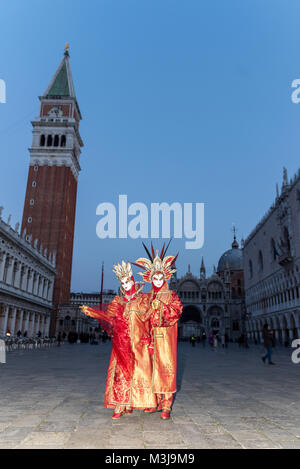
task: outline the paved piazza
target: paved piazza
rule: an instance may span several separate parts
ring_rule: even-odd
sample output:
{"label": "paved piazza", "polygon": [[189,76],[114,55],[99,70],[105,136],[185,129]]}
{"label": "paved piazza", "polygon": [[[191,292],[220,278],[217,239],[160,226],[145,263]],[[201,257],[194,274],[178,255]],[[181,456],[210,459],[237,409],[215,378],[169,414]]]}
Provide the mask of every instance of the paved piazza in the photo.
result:
{"label": "paved piazza", "polygon": [[130,416],[124,416],[118,421],[111,421],[112,411],[103,407],[103,398],[111,343],[96,346],[87,344],[71,345],[67,344],[49,349],[11,352],[7,354],[7,365],[0,364],[0,448],[183,448],[300,448],[300,410],[299,389],[300,365],[292,364],[289,350],[283,348],[273,354],[276,366],[263,365],[260,358],[261,346],[252,346],[248,351],[232,344],[227,351],[220,350],[213,352],[197,344],[195,348],[188,344],[179,344],[178,371],[178,390],[170,422],[159,419],[160,414],[146,415],[141,411],[136,411]]}

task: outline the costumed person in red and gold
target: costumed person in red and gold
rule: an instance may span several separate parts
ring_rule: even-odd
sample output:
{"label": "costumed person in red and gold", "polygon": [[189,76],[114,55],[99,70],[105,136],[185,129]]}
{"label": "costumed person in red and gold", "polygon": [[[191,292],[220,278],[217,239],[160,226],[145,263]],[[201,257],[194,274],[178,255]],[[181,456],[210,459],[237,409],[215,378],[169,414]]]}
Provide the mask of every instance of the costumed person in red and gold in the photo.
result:
{"label": "costumed person in red and gold", "polygon": [[140,293],[143,286],[135,284],[130,263],[116,264],[113,271],[121,282],[121,296],[116,296],[112,302],[107,305],[100,305],[100,308],[81,306],[82,311],[87,315],[96,319],[107,333],[113,337],[112,353],[108,370],[104,402],[105,407],[114,409],[112,419],[118,419],[124,414],[131,414],[133,409],[143,409],[157,406],[156,396],[152,391],[152,364],[149,348],[145,345],[150,334],[150,318],[151,314],[148,310],[148,302],[146,297]]}
{"label": "costumed person in red and gold", "polygon": [[168,288],[168,281],[176,270],[171,268],[175,263],[177,256],[165,256],[168,246],[165,250],[164,245],[160,254],[156,250],[156,257],[152,246],[152,257],[145,245],[144,246],[150,259],[142,258],[137,259],[135,264],[143,268],[145,272],[140,273],[146,282],[152,283],[152,292],[143,294],[148,297],[148,307],[151,314],[151,341],[149,348],[153,348],[153,363],[152,390],[157,396],[158,407],[151,407],[144,410],[149,413],[162,410],[161,419],[169,419],[173,400],[173,395],[176,391],[177,351],[177,322],[182,312],[182,304],[176,293]]}

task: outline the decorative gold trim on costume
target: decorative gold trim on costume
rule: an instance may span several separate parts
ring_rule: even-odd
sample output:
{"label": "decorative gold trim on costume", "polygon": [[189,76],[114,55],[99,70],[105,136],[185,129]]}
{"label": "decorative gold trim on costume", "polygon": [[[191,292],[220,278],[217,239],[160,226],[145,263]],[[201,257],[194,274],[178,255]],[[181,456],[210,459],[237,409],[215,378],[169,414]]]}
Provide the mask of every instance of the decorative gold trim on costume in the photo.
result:
{"label": "decorative gold trim on costume", "polygon": [[160,308],[160,316],[159,325],[161,328],[162,322],[162,316],[164,305],[162,304]]}
{"label": "decorative gold trim on costume", "polygon": [[[131,314],[129,319],[130,321],[130,334],[131,348],[133,351],[133,327],[132,320],[132,316]],[[132,402],[132,395],[133,383],[133,379],[135,368],[135,361],[134,359],[133,367],[133,371],[131,379],[130,390],[130,402]]]}
{"label": "decorative gold trim on costume", "polygon": [[158,250],[156,257],[152,260],[144,258],[140,258],[136,260],[136,263],[143,267],[145,270],[145,272],[139,272],[139,275],[141,275],[144,281],[151,283],[153,275],[157,273],[162,273],[166,282],[171,278],[172,274],[176,272],[176,269],[171,269],[172,264],[175,259],[175,256],[167,256],[162,259],[158,256]]}
{"label": "decorative gold trim on costume", "polygon": [[126,263],[123,259],[121,264],[119,263],[115,265],[113,271],[119,280],[121,281],[122,278],[127,277],[131,278],[133,275],[131,265],[128,261],[127,265]]}
{"label": "decorative gold trim on costume", "polygon": [[115,373],[117,360],[115,359],[117,358],[114,358],[113,371],[111,377],[110,387],[109,392],[109,402],[113,403],[112,398],[112,388],[114,380]]}
{"label": "decorative gold trim on costume", "polygon": [[154,347],[153,356],[152,367],[153,365],[152,374],[152,391],[155,392],[153,391],[154,387],[154,378],[155,372],[156,356],[156,337],[154,334]]}

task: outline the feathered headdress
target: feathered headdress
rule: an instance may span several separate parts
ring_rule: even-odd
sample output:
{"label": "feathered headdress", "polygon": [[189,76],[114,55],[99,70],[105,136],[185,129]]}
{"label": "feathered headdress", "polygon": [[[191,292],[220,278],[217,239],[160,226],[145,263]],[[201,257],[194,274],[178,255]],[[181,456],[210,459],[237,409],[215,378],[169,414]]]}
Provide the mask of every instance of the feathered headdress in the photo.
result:
{"label": "feathered headdress", "polygon": [[144,272],[139,272],[139,275],[141,275],[144,281],[151,283],[152,281],[152,277],[154,274],[159,272],[163,274],[165,280],[167,281],[171,278],[172,274],[176,272],[176,269],[170,269],[175,264],[178,254],[174,257],[175,256],[165,256],[171,240],[170,240],[166,248],[164,243],[162,250],[159,256],[158,253],[158,249],[155,256],[154,249],[151,242],[151,246],[152,256],[144,243],[142,243],[145,249],[149,259],[144,258],[140,258],[136,260],[136,262],[132,264],[142,268],[146,271]]}
{"label": "feathered headdress", "polygon": [[133,275],[131,265],[128,261],[127,265],[126,263],[123,259],[121,264],[119,263],[115,265],[113,271],[119,280],[121,281],[122,278],[127,277],[131,278]]}

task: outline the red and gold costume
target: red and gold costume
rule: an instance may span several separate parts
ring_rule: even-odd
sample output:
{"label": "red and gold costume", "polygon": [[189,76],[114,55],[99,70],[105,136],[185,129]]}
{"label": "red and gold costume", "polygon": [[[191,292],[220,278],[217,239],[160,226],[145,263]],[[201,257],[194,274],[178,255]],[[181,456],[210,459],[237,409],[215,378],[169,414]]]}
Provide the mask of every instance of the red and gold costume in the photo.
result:
{"label": "red and gold costume", "polygon": [[[173,395],[176,391],[177,351],[177,322],[182,312],[182,304],[177,294],[173,291],[169,290],[167,282],[176,270],[171,270],[171,266],[174,264],[177,257],[171,256],[164,257],[164,248],[159,256],[154,257],[154,251],[152,247],[152,256],[150,261],[144,258],[139,258],[135,264],[144,268],[145,272],[140,273],[145,281],[152,283],[152,292],[142,295],[147,297],[148,309],[151,313],[151,342],[150,347],[153,347],[153,361],[152,390],[157,396],[159,407],[170,413],[173,399]],[[159,273],[163,274],[163,283],[161,287],[155,286],[153,282],[153,276]]]}
{"label": "red and gold costume", "polygon": [[108,306],[105,312],[102,308],[93,308],[85,306],[80,307],[84,313],[98,320],[101,325],[113,338],[113,346],[107,376],[104,404],[107,408],[125,407],[129,409],[153,407],[157,405],[156,397],[152,390],[152,369],[151,356],[148,348],[145,344],[145,338],[150,335],[150,321],[151,313],[148,309],[147,297],[136,292],[134,283],[132,289],[122,296],[116,296]]}

